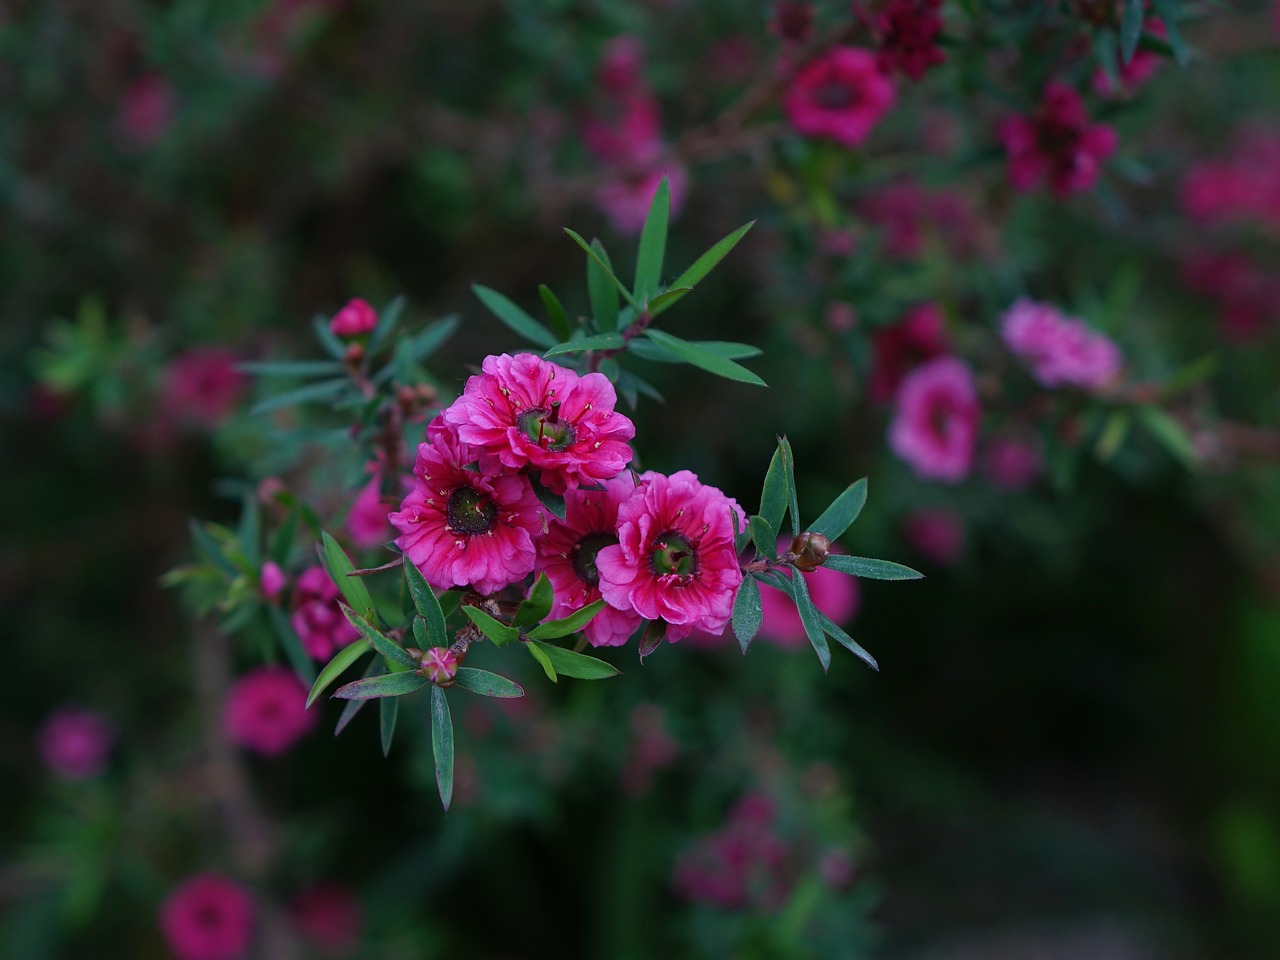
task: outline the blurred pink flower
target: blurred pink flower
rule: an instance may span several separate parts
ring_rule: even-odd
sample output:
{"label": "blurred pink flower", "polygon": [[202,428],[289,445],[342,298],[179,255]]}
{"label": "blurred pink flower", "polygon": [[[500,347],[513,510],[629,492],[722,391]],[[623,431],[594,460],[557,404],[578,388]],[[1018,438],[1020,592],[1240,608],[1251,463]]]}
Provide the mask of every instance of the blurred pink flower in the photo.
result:
{"label": "blurred pink flower", "polygon": [[904,521],[904,535],[913,548],[926,557],[942,565],[949,565],[957,561],[965,548],[965,534],[963,521],[959,514],[946,509],[921,509],[908,514]]}
{"label": "blurred pink flower", "polygon": [[363,299],[356,298],[348,301],[331,319],[329,325],[330,331],[336,336],[346,338],[363,336],[372,332],[377,325],[378,315],[372,306]]}
{"label": "blurred pink flower", "polygon": [[631,738],[621,775],[623,789],[629,796],[638,797],[647,793],[651,786],[653,774],[674,762],[679,753],[679,745],[668,732],[665,713],[659,705],[651,703],[642,703],[632,711],[629,722]]}
{"label": "blurred pink flower", "polygon": [[947,57],[936,41],[943,26],[939,11],[942,0],[889,0],[874,17],[874,25],[880,44],[877,62],[882,72],[889,74],[896,70],[915,80],[921,79],[926,72],[944,61]]}
{"label": "blurred pink flower", "polygon": [[596,78],[601,87],[613,96],[622,97],[644,87],[644,44],[641,38],[632,34],[624,34],[612,38],[606,42],[597,65]]}
{"label": "blurred pink flower", "polygon": [[880,229],[885,253],[889,258],[912,259],[923,254],[925,237],[934,234],[951,256],[960,257],[970,256],[978,245],[981,224],[971,205],[961,194],[946,190],[929,190],[910,180],[901,180],[879,187],[856,205],[858,214]]}
{"label": "blurred pink flower", "polygon": [[189,878],[173,890],[161,906],[159,918],[162,932],[169,947],[180,960],[238,960],[248,955],[253,933],[253,901],[249,892],[235,882],[217,874],[207,873]]}
{"label": "blurred pink flower", "polygon": [[893,83],[879,71],[875,57],[870,51],[852,47],[835,47],[806,65],[795,75],[783,98],[783,106],[793,127],[802,135],[830,139],[848,148],[858,147],[894,102]]}
{"label": "blurred pink flower", "polygon": [[284,753],[315,726],[319,714],[307,711],[305,707],[307,692],[295,675],[284,666],[268,665],[251,670],[236,680],[228,692],[223,712],[224,729],[229,739],[239,745],[264,756],[274,756]]}
{"label": "blurred pink flower", "polygon": [[114,730],[106,716],[96,711],[75,707],[67,707],[58,710],[47,718],[38,735],[38,746],[45,765],[58,778],[69,781],[86,780],[100,775],[106,768],[114,741]]}
{"label": "blurred pink flower", "polygon": [[176,113],[177,97],[171,81],[161,73],[149,73],[132,80],[121,95],[119,122],[121,128],[129,140],[138,147],[150,146],[160,140],[168,130]]}
{"label": "blurred pink flower", "polygon": [[216,346],[189,350],[172,358],[164,369],[160,391],[163,416],[192,423],[211,430],[219,426],[233,411],[247,386],[247,377],[235,368],[239,359],[230,351]]}
{"label": "blurred pink flower", "polygon": [[1190,218],[1207,223],[1254,224],[1265,226],[1274,231],[1280,229],[1280,135],[1269,132],[1255,132],[1240,137],[1226,157],[1199,163],[1190,170],[1183,181],[1181,194],[1183,209]]}
{"label": "blurred pink flower", "polygon": [[359,900],[351,890],[335,884],[322,884],[304,890],[295,897],[289,907],[290,919],[301,936],[321,954],[331,957],[347,956],[355,952],[360,945],[364,924],[363,910]]}
{"label": "blurred pink flower", "polygon": [[259,585],[263,596],[269,600],[274,600],[279,596],[286,584],[286,577],[280,566],[273,561],[267,561],[262,566],[260,572]]}
{"label": "blurred pink flower", "polygon": [[376,463],[370,465],[372,476],[355,498],[346,518],[345,528],[353,544],[360,549],[367,549],[381,545],[390,539],[391,527],[388,517],[392,508],[384,500],[382,494],[382,479]]}
{"label": "blurred pink flower", "polygon": [[948,353],[951,347],[945,329],[945,318],[940,307],[936,303],[928,302],[911,307],[897,323],[876,332],[873,337],[873,364],[868,388],[870,397],[875,402],[886,403],[893,399],[905,375],[912,369],[922,363]]}
{"label": "blurred pink flower", "polygon": [[1117,138],[1111,127],[1091,122],[1079,93],[1063,83],[1053,82],[1046,87],[1040,107],[1031,115],[1007,117],[997,125],[996,134],[1008,154],[1008,173],[1011,184],[1018,190],[1032,190],[1044,179],[1054,195],[1061,197],[1091,188],[1101,171],[1102,162],[1116,150]]}
{"label": "blurred pink flower", "polygon": [[902,381],[897,395],[895,415],[889,429],[889,444],[893,452],[909,464],[919,476],[950,483],[961,481],[970,473],[977,438],[980,414],[972,373],[965,363],[952,357],[942,357],[932,360],[908,374]]}
{"label": "blurred pink flower", "polygon": [[784,904],[791,885],[793,871],[787,846],[772,828],[776,815],[772,802],[763,794],[749,794],[731,811],[723,828],[699,838],[677,858],[673,883],[677,894],[687,900],[729,910],[753,910],[772,912]]}
{"label": "blurred pink flower", "polygon": [[686,168],[676,163],[667,163],[654,166],[637,174],[623,174],[597,189],[596,202],[616,232],[627,235],[639,235],[653,200],[664,176],[668,179],[670,195],[670,216],[674,218],[681,210],[687,193],[688,179]]}
{"label": "blurred pink flower", "polygon": [[323,567],[316,565],[306,569],[298,576],[293,595],[294,610],[290,622],[308,656],[324,662],[340,649],[358,638],[358,632],[346,619],[338,605],[340,591]]}
{"label": "blurred pink flower", "polygon": [[1083,320],[1069,317],[1055,306],[1022,298],[1013,304],[1002,319],[1001,332],[1006,346],[1030,367],[1036,379],[1045,387],[1075,386],[1088,390],[1098,390],[1111,384],[1119,375],[1122,363],[1120,350],[1108,337],[1089,328]]}
{"label": "blurred pink flower", "polygon": [[986,445],[984,462],[985,474],[994,486],[1011,491],[1023,490],[1034,484],[1043,471],[1043,455],[1039,439],[1034,436],[1003,435],[991,438]]}

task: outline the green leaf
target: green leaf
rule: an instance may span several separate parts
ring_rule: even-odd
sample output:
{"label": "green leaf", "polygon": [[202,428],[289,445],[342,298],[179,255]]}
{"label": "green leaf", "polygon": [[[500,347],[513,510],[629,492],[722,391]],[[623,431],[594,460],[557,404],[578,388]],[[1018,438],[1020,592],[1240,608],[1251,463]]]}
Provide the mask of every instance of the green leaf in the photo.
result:
{"label": "green leaf", "polygon": [[420,363],[428,357],[454,333],[460,322],[459,318],[455,315],[451,315],[427,326],[412,337],[408,342],[407,355],[410,360],[416,363]]}
{"label": "green leaf", "polygon": [[651,317],[657,312],[661,312],[673,305],[692,291],[693,287],[680,287],[676,288],[669,288],[659,295],[651,299],[648,304],[648,310]]}
{"label": "green leaf", "polygon": [[409,669],[419,668],[419,662],[403,648],[375,628],[366,620],[357,614],[348,606],[340,602],[339,605],[348,622],[386,659]]}
{"label": "green leaf", "polygon": [[451,804],[453,788],[454,764],[454,734],[450,711],[444,691],[439,686],[433,686],[431,696],[432,744],[438,790],[446,814]]}
{"label": "green leaf", "polygon": [[317,675],[314,663],[302,646],[299,638],[293,629],[286,614],[277,606],[268,606],[268,616],[281,647],[293,670],[308,684],[314,683]]}
{"label": "green leaf", "polygon": [[850,485],[837,497],[816,521],[807,528],[809,532],[820,534],[833,541],[840,536],[855,522],[866,502],[868,481],[865,477]]}
{"label": "green leaf", "polygon": [[562,341],[570,339],[571,325],[567,312],[554,293],[549,287],[544,284],[538,287],[539,294],[552,325],[553,330],[557,338]]}
{"label": "green leaf", "polygon": [[587,680],[604,679],[618,675],[621,671],[605,661],[550,644],[542,643],[536,640],[529,640],[527,646],[541,650],[558,675]]}
{"label": "green leaf", "polygon": [[406,557],[404,565],[407,586],[416,611],[425,622],[428,641],[423,649],[429,646],[448,646],[448,640],[445,617],[438,599],[416,565]]}
{"label": "green leaf", "polygon": [[261,569],[261,560],[259,546],[261,535],[261,519],[256,496],[250,495],[244,498],[240,525],[238,533],[238,539],[241,550],[250,564],[256,569]]}
{"label": "green leaf", "polygon": [[1152,405],[1145,405],[1133,408],[1137,418],[1164,448],[1187,468],[1192,469],[1198,464],[1199,456],[1191,438],[1183,426],[1163,409]]}
{"label": "green leaf", "polygon": [[554,346],[558,339],[544,326],[502,294],[485,286],[475,284],[471,287],[475,294],[493,314],[518,335],[544,348]]}
{"label": "green leaf", "polygon": [[603,251],[588,243],[576,232],[567,227],[563,230],[578,244],[604,273],[625,302],[629,305],[639,314],[642,310],[636,300],[616,276],[605,258],[601,255]]}
{"label": "green leaf", "polygon": [[740,586],[733,606],[731,624],[744,655],[760,627],[763,619],[762,603],[758,584],[754,576],[747,575]]}
{"label": "green leaf", "polygon": [[1095,455],[1103,462],[1109,461],[1120,447],[1128,433],[1132,420],[1131,410],[1126,409],[1117,409],[1110,414],[1094,447]]}
{"label": "green leaf", "polygon": [[556,620],[546,621],[527,633],[527,637],[536,640],[554,639],[572,634],[587,624],[606,604],[603,599],[599,599],[575,612],[567,617]]}
{"label": "green leaf", "polygon": [[349,683],[337,689],[332,696],[336,699],[361,700],[399,696],[413,692],[428,684],[427,678],[419,674],[410,672],[394,672],[370,677]]}
{"label": "green leaf", "polygon": [[[365,700],[347,700],[344,705],[334,729],[334,736],[339,736],[342,732],[369,701]],[[385,661],[378,657],[370,657],[364,674],[365,678],[387,673]]]}
{"label": "green leaf", "polygon": [[[739,228],[715,244],[672,282],[669,288],[694,287],[731,251],[755,223],[752,221]],[[651,308],[650,315],[655,317],[665,310],[670,304],[663,304],[661,309]]]}
{"label": "green leaf", "polygon": [[527,475],[535,495],[544,508],[561,520],[565,520],[567,508],[564,496],[551,491],[542,483],[539,475],[532,470],[528,470]]}
{"label": "green leaf", "polygon": [[299,511],[295,509],[289,511],[281,525],[272,536],[268,551],[269,557],[282,567],[287,566],[296,536],[299,516]]}
{"label": "green leaf", "polygon": [[670,187],[668,179],[664,176],[655,192],[642,229],[636,263],[634,299],[642,304],[646,304],[657,291],[660,281],[667,237],[670,208]]}
{"label": "green leaf", "polygon": [[371,648],[365,639],[357,639],[337,653],[320,672],[309,693],[306,702],[306,707],[310,707],[315,700],[344,672]]}
{"label": "green leaf", "polygon": [[523,688],[509,679],[482,669],[459,667],[456,674],[456,686],[482,696],[498,698],[519,698],[525,695]]}
{"label": "green leaf", "polygon": [[307,377],[342,373],[342,364],[335,361],[264,361],[260,362],[244,362],[236,364],[236,368],[243,372],[263,377]]}
{"label": "green leaf", "polygon": [[345,356],[346,346],[329,328],[330,318],[318,315],[312,319],[312,327],[317,339],[326,352],[339,361]]}
{"label": "green leaf", "polygon": [[923,574],[907,566],[893,562],[878,559],[836,554],[830,554],[821,566],[840,572],[870,579],[889,580],[910,580],[923,578]]}
{"label": "green leaf", "polygon": [[412,621],[412,628],[418,648],[424,651],[440,644],[433,643],[428,633],[428,629],[424,620],[419,616],[415,616]]}
{"label": "green leaf", "polygon": [[765,382],[749,370],[737,363],[697,343],[686,341],[660,330],[650,328],[645,330],[643,336],[658,344],[685,361],[704,370],[731,380],[762,386],[768,386]]}
{"label": "green leaf", "polygon": [[[633,338],[627,342],[628,351],[645,360],[666,363],[684,363],[683,359],[655,343],[642,338]],[[755,357],[763,352],[758,348],[747,344],[724,341],[699,341],[698,346],[731,360]]]}
{"label": "green leaf", "polygon": [[1161,18],[1164,24],[1168,43],[1179,65],[1185,67],[1190,61],[1190,51],[1177,23],[1180,18],[1180,5],[1178,0],[1152,0],[1155,11]]}
{"label": "green leaf", "polygon": [[781,443],[772,456],[763,487],[759,514],[774,531],[779,531],[787,510],[788,496],[785,468]]}
{"label": "green leaf", "polygon": [[314,383],[289,391],[267,397],[255,404],[249,411],[250,416],[303,403],[333,397],[343,390],[350,382],[345,376]]}
{"label": "green leaf", "polygon": [[616,330],[619,325],[619,300],[618,289],[611,277],[611,264],[607,253],[599,241],[595,240],[592,244],[595,256],[588,250],[587,265],[587,280],[589,303],[597,326],[603,330]]}
{"label": "green leaf", "polygon": [[368,348],[369,353],[375,352],[387,341],[397,324],[406,302],[404,296],[397,296],[387,305],[379,315],[377,324],[370,336]]}
{"label": "green leaf", "polygon": [[794,456],[788,439],[783,435],[779,440],[779,446],[782,456],[782,462],[789,501],[788,506],[791,516],[792,533],[794,537],[800,535],[800,516],[798,504],[798,495],[794,470]]}
{"label": "green leaf", "polygon": [[497,645],[501,646],[519,639],[520,635],[516,629],[499,621],[486,612],[477,607],[468,605],[461,608],[463,612],[481,631],[488,638]]}
{"label": "green leaf", "polygon": [[539,623],[547,616],[554,602],[554,590],[545,572],[540,572],[530,592],[529,597],[520,603],[512,624],[515,628],[531,627]]}
{"label": "green leaf", "polygon": [[771,560],[777,560],[777,533],[762,516],[754,515],[747,520],[752,540],[755,544],[757,551]]}
{"label": "green leaf", "polygon": [[528,642],[523,645],[543,669],[547,677],[554,683],[558,682],[558,676],[554,667],[545,651],[535,642]]}
{"label": "green leaf", "polygon": [[220,571],[228,577],[240,576],[240,572],[226,555],[222,548],[215,539],[208,531],[205,526],[193,519],[189,521],[188,527],[197,548]]}
{"label": "green leaf", "polygon": [[389,754],[398,716],[399,700],[393,697],[385,697],[380,700],[380,729],[382,750],[385,758]]}
{"label": "green leaf", "polygon": [[558,344],[545,351],[542,357],[547,358],[560,355],[595,350],[613,350],[620,349],[627,345],[627,341],[619,334],[615,332],[608,332],[600,334],[583,337]]}
{"label": "green leaf", "polygon": [[322,547],[319,552],[320,558],[326,570],[349,604],[356,612],[366,617],[372,617],[375,608],[366,586],[361,578],[349,575],[355,568],[343,549],[329,533],[322,531]]}
{"label": "green leaf", "polygon": [[829,671],[831,656],[819,614],[811,599],[804,574],[798,571],[790,580],[791,592],[807,636],[816,653],[824,671]]}
{"label": "green leaf", "polygon": [[874,670],[879,671],[879,666],[874,657],[859,644],[845,631],[819,609],[817,614],[825,632],[856,655]]}
{"label": "green leaf", "polygon": [[1123,64],[1128,65],[1132,59],[1142,32],[1145,6],[1145,0],[1124,0],[1124,5],[1120,27],[1121,55]]}

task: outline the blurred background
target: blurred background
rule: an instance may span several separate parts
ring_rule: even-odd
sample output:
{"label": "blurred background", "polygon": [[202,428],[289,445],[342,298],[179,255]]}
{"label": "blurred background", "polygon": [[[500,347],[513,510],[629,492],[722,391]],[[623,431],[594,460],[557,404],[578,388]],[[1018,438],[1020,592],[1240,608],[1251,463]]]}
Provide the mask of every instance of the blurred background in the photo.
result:
{"label": "blurred background", "polygon": [[[708,0],[511,0],[462,4],[359,0],[113,0],[8,4],[0,13],[0,449],[5,497],[0,586],[8,682],[0,717],[0,956],[19,958],[811,958],[1267,958],[1280,956],[1280,189],[1280,6],[1250,2],[1051,2],[739,3]],[[340,410],[250,408],[300,380],[247,377],[238,362],[324,358],[311,327],[359,296],[381,310],[399,294],[412,329],[453,315],[457,331],[428,358],[422,382],[448,398],[487,354],[528,348],[471,294],[480,282],[541,316],[538,284],[553,288],[572,317],[591,312],[575,229],[629,266],[650,195],[668,175],[675,204],[666,278],[747,220],[752,232],[664,321],[680,337],[751,342],[767,390],[656,362],[634,365],[663,398],[639,397],[636,448],[647,469],[691,469],[753,509],[778,433],[790,437],[809,517],[856,477],[869,476],[870,502],[841,549],[915,565],[925,581],[832,586],[814,594],[880,662],[878,674],[838,649],[827,676],[780,609],[745,658],[731,636],[663,647],[640,666],[631,648],[601,653],[625,671],[610,683],[522,681],[530,695],[515,705],[455,701],[459,757],[453,809],[439,810],[424,705],[406,700],[397,741],[384,760],[371,710],[331,737],[341,705],[326,701],[288,750],[241,750],[224,730],[233,679],[275,658],[272,623],[298,613],[315,536],[286,518],[312,511],[371,566],[386,561],[342,520],[367,477]],[[959,355],[973,371],[982,417],[971,469],[956,483],[920,476],[885,440],[898,380],[936,354]],[[834,45],[941,54],[878,63],[894,85],[893,103],[857,146],[803,134],[785,99],[799,69]],[[1047,390],[1002,348],[1000,318],[1020,296],[1058,305],[1119,345],[1124,373],[1107,391]],[[1002,122],[1044,114],[1043,90],[1066,82],[1118,143],[1086,190],[1017,185]],[[244,531],[247,502],[265,537],[283,538],[285,594],[249,582],[228,607],[165,575],[193,563],[192,518]],[[216,874],[197,935],[174,933],[174,894]]]}

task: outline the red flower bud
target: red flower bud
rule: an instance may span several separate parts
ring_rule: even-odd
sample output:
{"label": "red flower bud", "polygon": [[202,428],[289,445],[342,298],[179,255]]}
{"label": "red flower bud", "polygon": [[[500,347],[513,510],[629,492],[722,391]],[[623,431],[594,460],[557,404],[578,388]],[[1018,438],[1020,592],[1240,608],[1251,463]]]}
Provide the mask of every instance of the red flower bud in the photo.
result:
{"label": "red flower bud", "polygon": [[433,683],[441,687],[448,687],[454,684],[459,663],[457,655],[449,648],[437,647],[429,650],[424,653],[420,662],[420,668],[423,675]]}
{"label": "red flower bud", "polygon": [[821,566],[830,553],[831,545],[829,539],[821,534],[806,532],[794,538],[790,547],[790,552],[794,557],[793,563],[797,569],[804,573],[811,572]]}

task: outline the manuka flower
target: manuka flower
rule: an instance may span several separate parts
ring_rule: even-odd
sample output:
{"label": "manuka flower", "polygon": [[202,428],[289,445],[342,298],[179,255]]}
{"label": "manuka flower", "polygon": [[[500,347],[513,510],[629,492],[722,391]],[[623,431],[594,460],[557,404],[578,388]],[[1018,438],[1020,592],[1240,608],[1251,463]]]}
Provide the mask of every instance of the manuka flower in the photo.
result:
{"label": "manuka flower", "polygon": [[942,21],[938,11],[942,0],[890,0],[874,19],[875,30],[880,39],[880,48],[877,58],[878,67],[887,74],[897,70],[914,80],[920,80],[927,71],[945,60],[945,54],[936,43],[942,28]]}
{"label": "manuka flower", "polygon": [[480,451],[465,444],[443,418],[437,416],[427,427],[427,443],[420,444],[414,469],[415,481],[398,512],[390,514],[391,524],[402,533],[395,542],[408,559],[416,565],[430,585],[441,589],[468,586],[488,595],[521,579],[533,570],[536,556],[532,538],[543,530],[541,508],[526,478],[516,473],[490,474],[481,469],[468,469],[476,464]]}
{"label": "manuka flower", "polygon": [[294,609],[290,622],[307,654],[317,660],[327,660],[340,649],[358,638],[358,632],[345,618],[338,605],[340,591],[323,567],[316,565],[306,569],[298,577],[293,596]]}
{"label": "manuka flower", "polygon": [[919,364],[949,352],[950,346],[945,330],[945,317],[937,303],[927,302],[911,307],[897,323],[877,331],[873,338],[873,363],[868,389],[871,399],[880,403],[888,403],[893,399],[902,380],[910,370]]}
{"label": "manuka flower", "polygon": [[1021,299],[1012,305],[1002,320],[1002,336],[1009,349],[1027,363],[1038,381],[1046,387],[1074,386],[1095,391],[1117,379],[1121,365],[1121,355],[1114,342],[1104,335],[1088,328],[1084,321],[1069,317],[1053,305]]}
{"label": "manuka flower", "polygon": [[224,707],[224,728],[230,740],[264,756],[275,756],[285,752],[314,727],[319,714],[307,712],[305,705],[307,692],[295,675],[283,666],[269,665],[254,669],[237,680],[230,688]]}
{"label": "manuka flower", "polygon": [[493,457],[508,470],[528,468],[541,474],[542,484],[557,493],[615,477],[625,468],[633,453],[627,442],[635,435],[632,420],[615,411],[616,392],[606,376],[594,372],[581,377],[573,371],[530,354],[504,355],[487,357],[482,366],[483,374],[468,379],[463,395],[441,414],[478,457]]}
{"label": "manuka flower", "polygon": [[1052,193],[1060,197],[1092,187],[1100,172],[1102,162],[1116,150],[1117,138],[1111,127],[1091,122],[1082,99],[1075,90],[1060,82],[1048,84],[1041,107],[1031,116],[1008,117],[999,123],[996,134],[1008,154],[1008,175],[1013,186],[1020,190],[1032,190],[1042,180],[1046,180]]}
{"label": "manuka flower", "polygon": [[618,544],[603,547],[595,556],[601,594],[610,606],[620,610],[633,610],[645,619],[667,622],[667,639],[676,640],[697,629],[716,634],[727,624],[742,576],[734,544],[734,512],[742,528],[746,519],[739,505],[716,488],[701,484],[693,473],[683,470],[669,477],[651,472],[644,474],[639,485],[618,509]]}
{"label": "manuka flower", "polygon": [[[580,489],[566,494],[566,516],[564,520],[552,519],[547,533],[538,544],[538,569],[546,573],[554,590],[554,603],[550,613],[552,618],[562,618],[601,598],[597,557],[602,548],[619,543],[617,532],[619,507],[636,488],[631,476],[627,473],[603,483],[603,490]],[[641,617],[632,610],[608,606],[597,614],[582,631],[593,646],[616,646],[624,644],[639,626]]]}
{"label": "manuka flower", "polygon": [[179,960],[237,960],[247,955],[253,935],[253,901],[248,891],[234,882],[217,874],[208,873],[189,878],[172,891],[161,907],[159,917],[161,930],[170,949]]}
{"label": "manuka flower", "polygon": [[850,149],[860,145],[892,104],[894,97],[893,83],[877,68],[875,56],[869,51],[852,47],[835,47],[797,72],[785,94],[783,105],[793,127],[803,135],[830,139]]}
{"label": "manuka flower", "polygon": [[895,417],[890,426],[889,441],[891,449],[921,476],[954,483],[968,475],[972,465],[980,415],[972,374],[968,366],[954,357],[940,357],[918,368],[904,378],[897,396]]}
{"label": "manuka flower", "polygon": [[366,335],[374,330],[378,321],[378,314],[371,305],[362,299],[357,298],[351,300],[330,319],[329,329],[335,336],[348,338]]}

